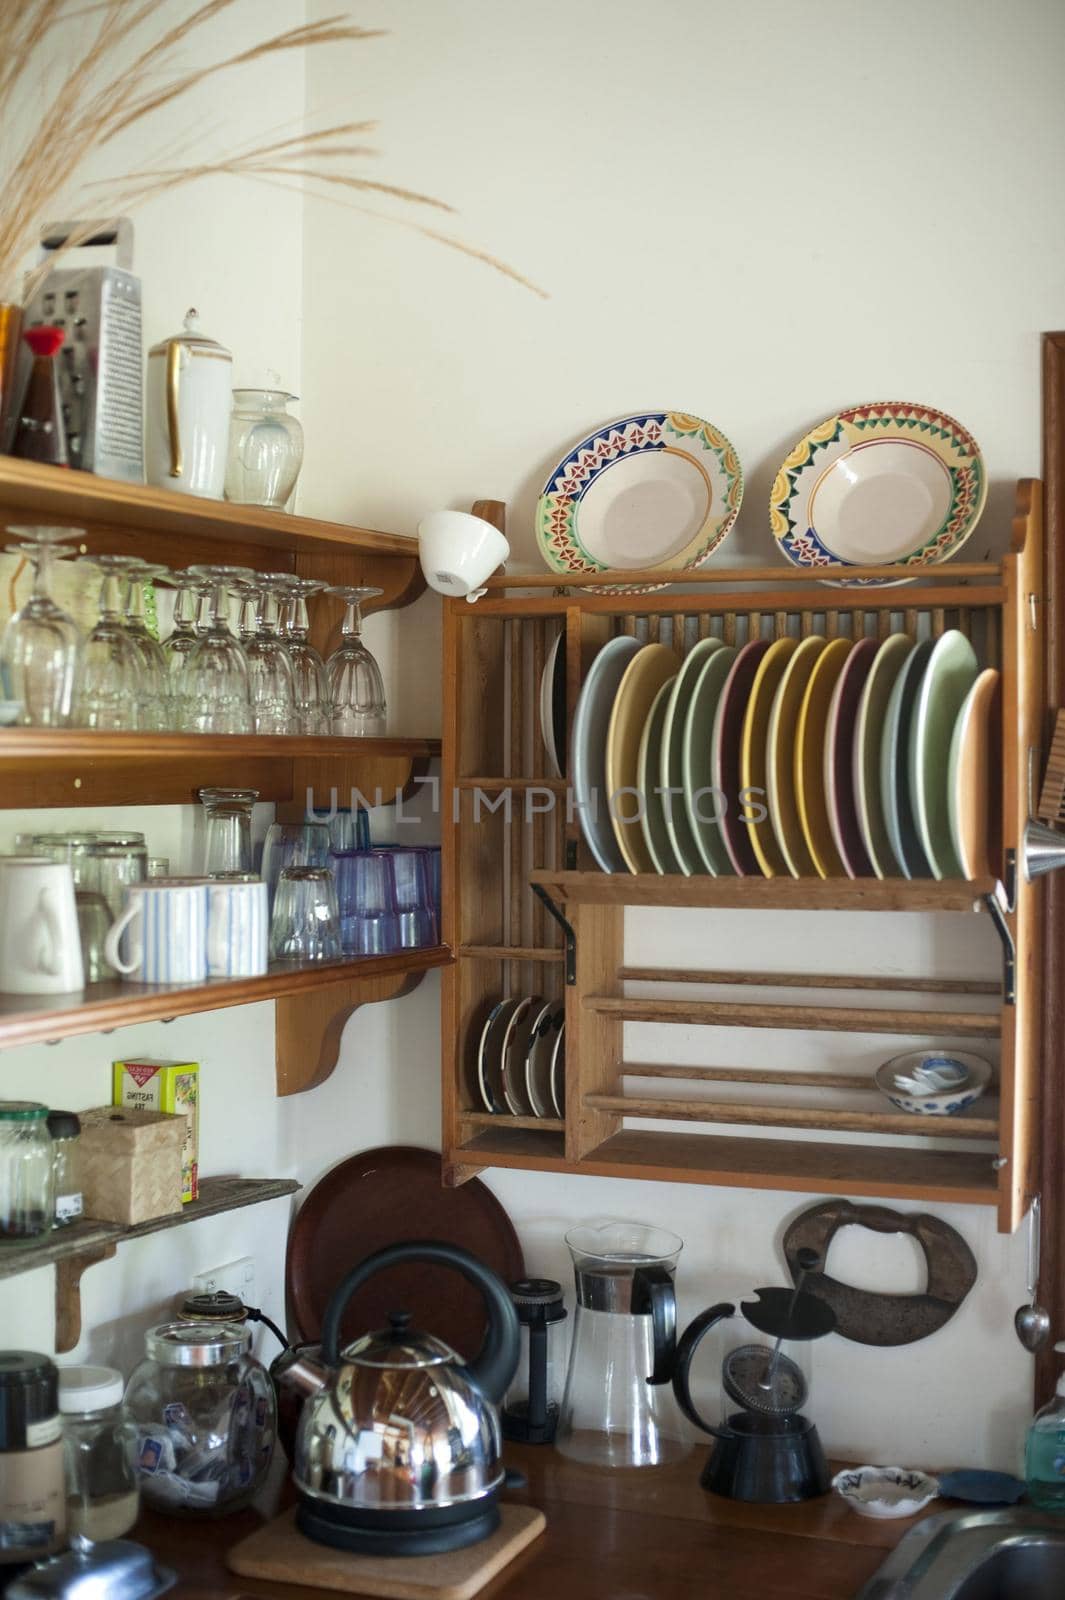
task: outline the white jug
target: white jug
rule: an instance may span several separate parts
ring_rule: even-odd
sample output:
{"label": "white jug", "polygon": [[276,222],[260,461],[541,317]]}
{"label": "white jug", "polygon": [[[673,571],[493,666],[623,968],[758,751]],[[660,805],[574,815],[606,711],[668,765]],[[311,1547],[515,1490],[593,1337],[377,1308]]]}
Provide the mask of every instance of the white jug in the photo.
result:
{"label": "white jug", "polygon": [[149,484],[203,497],[221,498],[224,489],[232,399],[232,355],[225,347],[199,333],[198,313],[191,308],[185,319],[185,332],[154,345],[149,352],[146,400],[146,476]]}
{"label": "white jug", "polygon": [[73,877],[70,864],[29,856],[0,858],[0,992],[12,994],[65,994],[80,990],[85,985]]}

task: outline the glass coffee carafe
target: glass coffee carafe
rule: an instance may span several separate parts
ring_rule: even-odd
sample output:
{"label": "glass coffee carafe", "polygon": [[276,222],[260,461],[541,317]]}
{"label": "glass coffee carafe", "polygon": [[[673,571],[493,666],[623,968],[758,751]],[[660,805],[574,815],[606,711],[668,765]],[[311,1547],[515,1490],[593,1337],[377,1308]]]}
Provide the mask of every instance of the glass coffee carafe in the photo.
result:
{"label": "glass coffee carafe", "polygon": [[557,1449],[576,1460],[605,1467],[657,1466],[684,1457],[692,1446],[670,1386],[675,1356],[676,1312],[674,1277],[682,1239],[665,1230],[620,1221],[601,1226],[583,1225],[565,1235],[574,1265],[577,1301],[568,1372],[556,1438]]}

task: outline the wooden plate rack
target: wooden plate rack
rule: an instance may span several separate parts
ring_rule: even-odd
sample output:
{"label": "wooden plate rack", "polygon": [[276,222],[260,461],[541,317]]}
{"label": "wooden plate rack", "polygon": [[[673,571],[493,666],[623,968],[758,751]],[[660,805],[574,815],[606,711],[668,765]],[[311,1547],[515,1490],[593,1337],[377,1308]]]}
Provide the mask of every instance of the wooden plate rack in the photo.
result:
{"label": "wooden plate rack", "polygon": [[[817,582],[838,569],[716,568],[685,574],[683,591],[602,592],[632,574],[612,573],[560,583],[556,574],[491,579],[487,599],[445,603],[443,787],[444,935],[457,960],[443,975],[443,1143],[447,1180],[455,1183],[491,1166],[996,1206],[1001,1230],[1015,1229],[1033,1191],[1038,1122],[1040,936],[1040,887],[1017,870],[1042,761],[1044,640],[1041,485],[1028,479],[1019,485],[1011,548],[1001,562],[947,564],[909,585],[831,589]],[[883,638],[900,627],[920,638],[959,628],[970,636],[982,664],[1001,667],[1003,693],[1003,857],[997,878],[979,881],[669,877],[601,873],[586,850],[564,780],[548,776],[538,717],[539,682],[553,637],[565,635],[568,726],[589,660],[618,632],[669,643],[679,655],[712,633],[729,643],[792,634]],[[988,916],[1001,940],[1003,978],[912,976],[625,966],[625,910],[642,907],[735,911],[794,912],[930,912]],[[807,1030],[884,1041],[884,1057],[908,1046],[891,1035],[999,1053],[997,1086],[968,1112],[948,1119],[914,1117],[885,1106],[866,1071],[835,1061],[807,1069],[628,1060],[626,1026],[642,1021],[698,1030],[750,1029],[762,1040]],[[476,1038],[493,1001],[510,992],[564,998],[566,1017],[566,1108],[561,1120],[489,1113],[480,1102],[475,1081]],[[502,527],[503,505],[482,501],[474,510]]]}

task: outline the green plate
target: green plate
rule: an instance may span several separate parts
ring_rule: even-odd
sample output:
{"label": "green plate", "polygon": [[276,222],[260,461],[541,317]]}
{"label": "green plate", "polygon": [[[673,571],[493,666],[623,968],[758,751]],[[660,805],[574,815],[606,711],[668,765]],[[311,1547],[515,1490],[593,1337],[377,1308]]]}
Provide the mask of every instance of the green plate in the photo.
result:
{"label": "green plate", "polygon": [[949,759],[954,728],[968,694],[979,675],[977,659],[970,641],[958,630],[947,630],[935,643],[922,677],[909,740],[909,771],[911,800],[920,841],[937,880],[966,876],[955,849],[949,814]]}
{"label": "green plate", "polygon": [[643,797],[641,828],[655,870],[660,874],[677,874],[680,868],[673,853],[659,781],[663,733],[668,703],[677,678],[673,677],[663,684],[653,702],[645,723],[639,746],[637,769],[637,785]]}
{"label": "green plate", "polygon": [[712,748],[712,732],[718,701],[737,653],[737,647],[723,645],[704,656],[683,717],[682,748],[682,768],[683,798],[689,829],[705,870],[715,876],[733,876],[735,872],[715,817],[720,798],[715,795]]}
{"label": "green plate", "polygon": [[[685,875],[701,874],[706,868],[691,826],[685,801],[684,754],[684,731],[688,709],[703,666],[724,648],[723,640],[708,638],[698,642],[688,653],[678,674],[665,712],[660,767],[660,783],[663,791],[662,806],[674,856]],[[709,745],[709,727],[706,740]]]}

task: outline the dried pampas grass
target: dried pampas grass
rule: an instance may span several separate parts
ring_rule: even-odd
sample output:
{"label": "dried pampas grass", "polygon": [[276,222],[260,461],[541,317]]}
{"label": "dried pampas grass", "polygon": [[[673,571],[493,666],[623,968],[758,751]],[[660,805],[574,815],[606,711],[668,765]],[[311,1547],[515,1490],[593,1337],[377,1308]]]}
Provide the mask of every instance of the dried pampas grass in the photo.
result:
{"label": "dried pampas grass", "polygon": [[[381,34],[339,15],[292,28],[190,70],[179,65],[182,54],[191,44],[205,48],[198,35],[238,0],[199,0],[183,19],[161,30],[161,0],[0,0],[0,147],[4,161],[0,201],[0,289],[13,285],[20,264],[39,242],[40,231],[69,201],[86,158],[204,83],[278,54],[371,39]],[[114,179],[86,186],[79,208],[92,210],[96,219],[66,242],[70,249],[101,229],[101,218],[118,218],[145,201],[207,177],[228,176],[287,186],[302,186],[370,215],[404,226],[474,258],[542,296],[544,292],[496,257],[434,228],[361,205],[357,196],[386,197],[406,205],[452,212],[445,202],[402,186],[365,177],[350,164],[379,153],[361,138],[376,125],[364,121],[344,123],[288,138],[271,138],[224,158],[115,174]],[[20,93],[26,84],[44,80],[44,66],[63,56],[73,26],[85,29],[86,45],[61,69],[55,86],[44,94],[32,128],[18,131]],[[29,298],[55,262],[55,252],[33,273],[25,295]]]}

